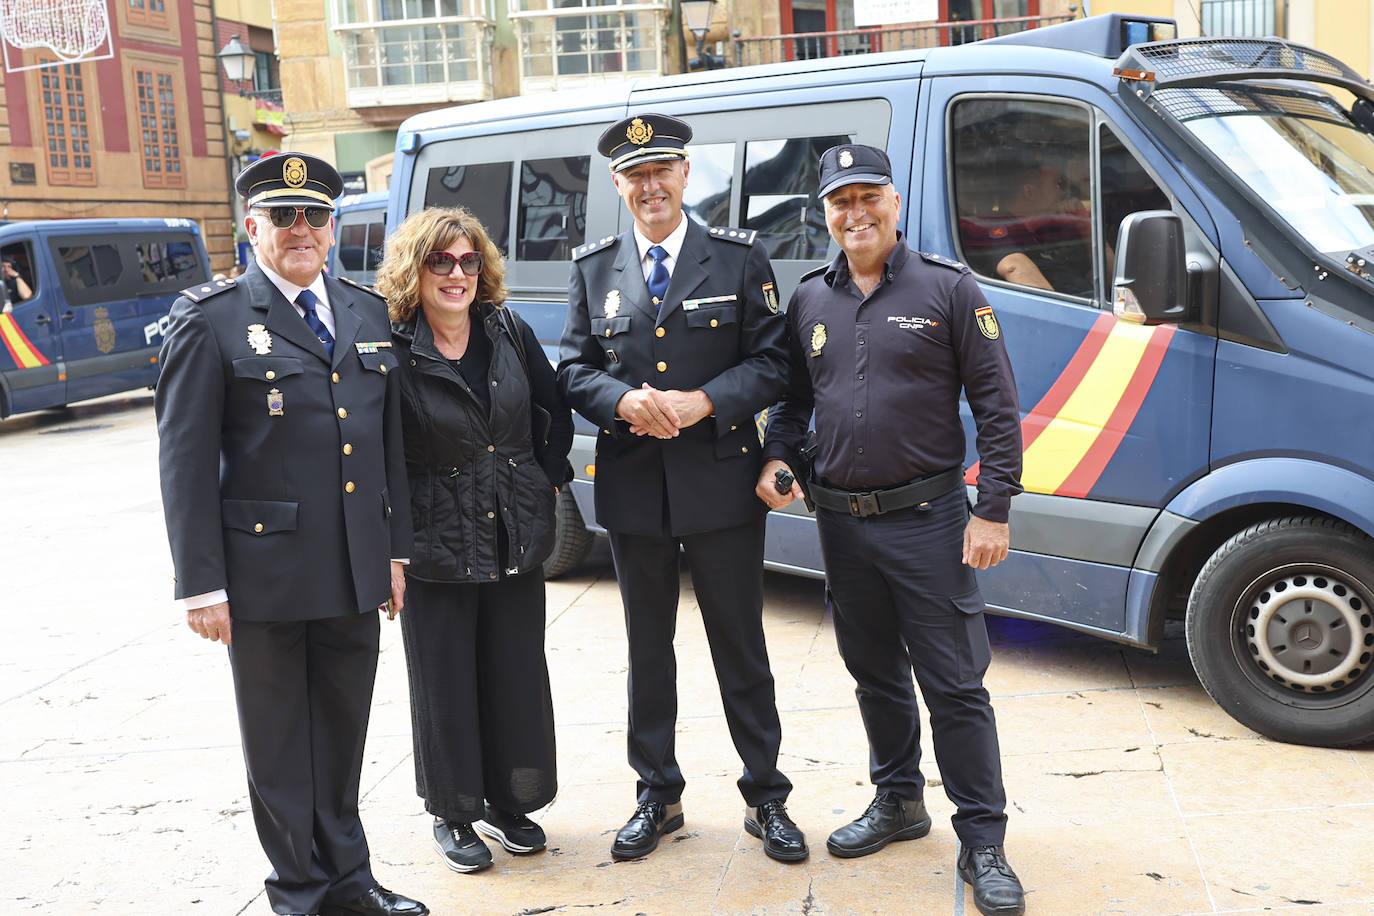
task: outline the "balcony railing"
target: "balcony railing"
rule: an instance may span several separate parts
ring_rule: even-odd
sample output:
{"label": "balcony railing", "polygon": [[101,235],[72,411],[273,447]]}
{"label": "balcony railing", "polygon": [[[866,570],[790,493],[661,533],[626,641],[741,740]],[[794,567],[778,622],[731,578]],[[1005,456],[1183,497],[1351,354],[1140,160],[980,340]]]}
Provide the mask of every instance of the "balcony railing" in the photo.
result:
{"label": "balcony railing", "polygon": [[516,0],[509,15],[516,27],[521,59],[521,93],[601,85],[664,72],[666,28],[671,9],[668,2],[604,3],[585,2],[579,5],[551,6],[555,0]]}
{"label": "balcony railing", "polygon": [[1054,15],[926,23],[895,27],[878,27],[838,31],[795,33],[772,36],[734,38],[736,64],[744,65],[823,58],[966,43],[1069,20],[1072,15]]}
{"label": "balcony railing", "polygon": [[[477,101],[494,97],[491,65],[494,22],[489,0],[447,0],[441,10],[455,15],[409,18],[380,18],[374,4],[344,0],[342,13],[354,17],[352,22],[341,17],[334,27],[343,45],[348,105],[353,108]],[[435,9],[432,4],[424,8],[416,4],[415,10]],[[394,4],[384,4],[382,9],[397,8]]]}

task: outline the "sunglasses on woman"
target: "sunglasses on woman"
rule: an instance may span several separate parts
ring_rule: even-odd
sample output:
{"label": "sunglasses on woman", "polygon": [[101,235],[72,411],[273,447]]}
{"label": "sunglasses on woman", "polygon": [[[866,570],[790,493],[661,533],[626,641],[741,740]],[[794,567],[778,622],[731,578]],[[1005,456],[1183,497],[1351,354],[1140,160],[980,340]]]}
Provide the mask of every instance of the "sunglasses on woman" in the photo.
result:
{"label": "sunglasses on woman", "polygon": [[466,276],[476,276],[481,272],[483,265],[483,255],[477,252],[467,252],[456,257],[445,251],[433,251],[426,255],[424,263],[431,273],[440,276],[446,276],[450,275],[456,262]]}
{"label": "sunglasses on woman", "polygon": [[309,206],[302,207],[282,206],[260,208],[265,211],[272,224],[279,229],[289,229],[295,224],[298,214],[303,214],[307,225],[314,229],[322,229],[327,225],[332,214],[330,208]]}

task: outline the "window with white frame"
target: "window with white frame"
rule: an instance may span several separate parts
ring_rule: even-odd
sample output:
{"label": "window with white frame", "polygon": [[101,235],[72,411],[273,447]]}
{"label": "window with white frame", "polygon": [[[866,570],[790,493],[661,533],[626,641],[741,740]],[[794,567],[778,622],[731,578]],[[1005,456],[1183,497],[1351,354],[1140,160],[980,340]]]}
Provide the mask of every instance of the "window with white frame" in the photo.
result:
{"label": "window with white frame", "polygon": [[494,30],[493,0],[337,0],[336,30],[344,47],[345,72],[349,103],[351,107],[478,100],[492,97],[491,49]]}
{"label": "window with white frame", "polygon": [[670,4],[661,0],[625,3],[599,3],[594,0],[514,0],[510,17],[516,25],[522,60],[522,91],[570,88],[663,73],[665,56],[665,40]]}
{"label": "window with white frame", "polygon": [[1276,35],[1276,0],[1201,0],[1199,13],[1202,36],[1232,36],[1259,37]]}

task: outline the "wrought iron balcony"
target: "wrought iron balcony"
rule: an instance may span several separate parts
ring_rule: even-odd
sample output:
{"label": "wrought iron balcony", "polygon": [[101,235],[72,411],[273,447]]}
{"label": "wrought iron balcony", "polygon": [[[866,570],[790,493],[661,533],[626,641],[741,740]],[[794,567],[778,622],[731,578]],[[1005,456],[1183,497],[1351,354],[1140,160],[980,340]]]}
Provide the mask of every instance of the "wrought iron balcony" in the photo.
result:
{"label": "wrought iron balcony", "polygon": [[941,22],[895,27],[880,27],[821,32],[794,33],[772,36],[748,37],[734,36],[736,65],[746,65],[822,58],[965,43],[1069,20],[1071,14]]}
{"label": "wrought iron balcony", "polygon": [[[398,2],[381,5],[382,13],[395,12],[412,18],[378,18],[376,4],[339,0],[341,13],[334,28],[343,44],[348,105],[353,108],[479,101],[493,98],[492,51],[495,24],[491,0],[442,0],[438,3]],[[434,16],[414,15],[431,11],[447,14]]]}
{"label": "wrought iron balcony", "polygon": [[669,2],[602,3],[586,2],[577,6],[552,6],[553,0],[514,0],[510,18],[516,27],[521,59],[521,93],[601,85],[664,72],[666,26],[671,11]]}

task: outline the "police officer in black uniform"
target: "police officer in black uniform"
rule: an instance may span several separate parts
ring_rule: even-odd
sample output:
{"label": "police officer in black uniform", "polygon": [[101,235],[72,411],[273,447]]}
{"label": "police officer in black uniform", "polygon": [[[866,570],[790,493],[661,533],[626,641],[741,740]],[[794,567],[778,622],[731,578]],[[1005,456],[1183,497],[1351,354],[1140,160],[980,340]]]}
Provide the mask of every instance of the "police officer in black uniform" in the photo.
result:
{"label": "police officer in black uniform", "polygon": [[425,916],[426,906],[379,886],[371,872],[368,846],[359,817],[359,781],[378,653],[380,605],[400,610],[404,591],[402,564],[412,544],[399,409],[399,386],[385,302],[369,290],[328,278],[321,271],[333,237],[333,199],[342,192],[341,178],[330,164],[304,153],[283,153],[259,160],[241,173],[235,185],[248,211],[244,224],[257,259],[238,280],[219,280],[186,290],[171,310],[156,396],[163,502],[176,575],[176,595],[194,632],[229,647],[252,809],[261,843],[274,870],[265,883],[275,913],[384,916]]}
{"label": "police officer in black uniform", "polygon": [[[952,822],[962,845],[957,867],[983,914],[1024,913],[1024,893],[1003,852],[1005,799],[994,715],[982,679],[991,656],[974,569],[994,566],[1007,556],[1009,499],[1020,490],[1021,446],[1016,388],[996,319],[968,269],[944,257],[910,251],[897,227],[901,204],[884,151],[864,145],[842,145],[822,154],[819,181],[828,227],[841,251],[832,263],[804,275],[789,304],[791,386],[768,427],[764,466],[755,491],[775,509],[802,495],[800,486],[775,477],[780,469],[792,470],[814,410],[818,446],[808,492],[815,504],[840,653],[852,675],[871,750],[871,776],[878,793],[862,816],[831,834],[826,847],[840,858],[874,854],[892,841],[921,838],[932,826],[923,802],[918,713],[912,671],[930,711],[934,745],[946,793],[958,808]],[[962,469],[965,441],[958,411],[962,388],[977,425],[978,501],[970,519]]]}
{"label": "police officer in black uniform", "polygon": [[599,427],[595,497],[597,520],[608,530],[625,612],[629,650],[628,759],[638,774],[638,807],[611,847],[616,859],[638,858],[656,849],[661,834],[681,828],[684,778],[675,758],[676,666],[673,648],[681,552],[686,555],[709,641],[728,726],[745,771],[738,784],[748,807],[744,826],[774,860],[797,861],[809,855],[804,835],[788,817],[784,803],[792,785],[777,767],[780,727],[762,625],[762,571],[765,507],[751,492],[762,461],[753,416],[782,393],[786,360],[784,333],[769,259],[750,231],[703,227],[686,217],[680,205],[690,169],[686,148],[692,129],[679,119],[645,112],[612,125],[598,143],[635,225],[620,236],[604,238],[576,249],[570,275],[569,314],[561,346],[559,383],[567,403]]}

